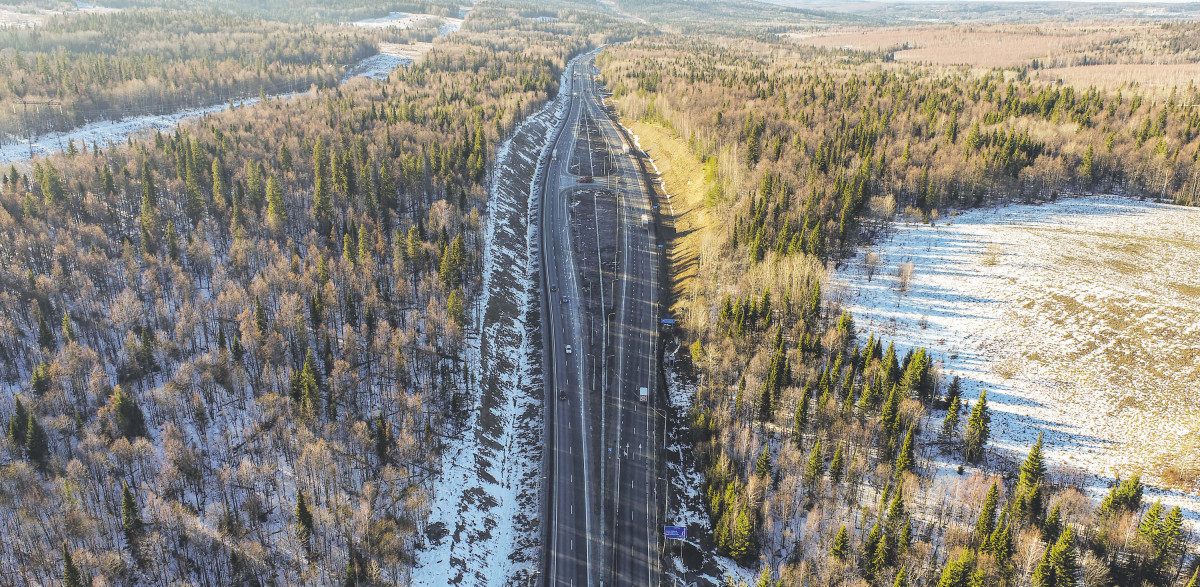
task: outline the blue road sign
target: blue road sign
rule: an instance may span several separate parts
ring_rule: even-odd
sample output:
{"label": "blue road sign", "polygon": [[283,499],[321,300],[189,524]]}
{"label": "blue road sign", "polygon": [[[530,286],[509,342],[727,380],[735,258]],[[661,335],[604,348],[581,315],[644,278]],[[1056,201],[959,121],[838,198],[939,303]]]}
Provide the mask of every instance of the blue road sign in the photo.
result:
{"label": "blue road sign", "polygon": [[680,526],[664,526],[664,534],[665,538],[682,540],[686,539],[686,527]]}

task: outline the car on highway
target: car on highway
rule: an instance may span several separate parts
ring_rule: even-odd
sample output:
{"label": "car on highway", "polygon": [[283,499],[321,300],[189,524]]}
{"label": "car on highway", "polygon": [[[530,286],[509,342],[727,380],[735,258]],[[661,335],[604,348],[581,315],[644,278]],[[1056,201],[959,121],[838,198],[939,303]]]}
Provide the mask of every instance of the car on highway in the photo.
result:
{"label": "car on highway", "polygon": [[558,399],[561,400],[566,400],[567,398],[567,394],[566,396],[565,390],[560,390],[558,394]]}
{"label": "car on highway", "polygon": [[561,303],[567,303],[569,302],[569,298],[566,296],[562,296],[561,299]]}
{"label": "car on highway", "polygon": [[639,390],[639,402],[644,403],[648,403],[648,387],[641,387]]}
{"label": "car on highway", "polygon": [[565,353],[568,354],[572,354],[573,350],[572,345],[566,345],[565,348]]}
{"label": "car on highway", "polygon": [[551,285],[550,287],[550,291],[552,292],[556,292],[557,290],[557,285]]}
{"label": "car on highway", "polygon": [[592,176],[585,176],[577,179],[577,183],[591,183],[594,181]]}

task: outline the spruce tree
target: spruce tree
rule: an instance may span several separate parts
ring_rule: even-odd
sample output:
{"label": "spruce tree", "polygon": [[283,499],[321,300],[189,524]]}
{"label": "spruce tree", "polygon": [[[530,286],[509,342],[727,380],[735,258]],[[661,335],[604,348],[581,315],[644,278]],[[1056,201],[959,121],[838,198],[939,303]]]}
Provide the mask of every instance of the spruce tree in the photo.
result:
{"label": "spruce tree", "polygon": [[39,469],[44,470],[48,462],[50,455],[49,439],[44,429],[31,409],[29,413],[27,437],[25,443],[25,447],[26,457],[35,464]]}
{"label": "spruce tree", "polygon": [[899,475],[906,472],[913,472],[915,467],[915,424],[910,425],[904,442],[900,450],[895,463],[895,474]]}
{"label": "spruce tree", "polygon": [[794,417],[793,440],[797,448],[802,447],[804,435],[807,429],[809,418],[808,414],[809,410],[809,396],[807,386],[801,394],[800,402],[798,406]]}
{"label": "spruce tree", "polygon": [[965,456],[969,462],[977,462],[983,458],[984,452],[990,433],[990,414],[987,406],[986,391],[983,391],[972,409],[970,417],[967,424]]}
{"label": "spruce tree", "polygon": [[942,427],[941,432],[942,441],[951,442],[958,436],[958,429],[961,409],[959,397],[956,396],[951,399]]}
{"label": "spruce tree", "polygon": [[309,547],[310,539],[313,533],[314,525],[313,517],[302,491],[297,491],[297,503],[295,512],[296,518],[296,523],[295,530],[299,541],[305,545],[306,549]]}
{"label": "spruce tree", "polygon": [[835,484],[839,483],[842,478],[844,470],[844,461],[842,444],[840,442],[836,449],[830,465],[829,473],[832,481]]}
{"label": "spruce tree", "polygon": [[844,523],[835,537],[831,550],[831,555],[841,561],[846,561],[850,554],[850,549],[848,532]]}
{"label": "spruce tree", "polygon": [[818,440],[810,453],[804,473],[804,479],[805,485],[811,489],[819,480],[823,473],[824,465],[820,439]]}
{"label": "spruce tree", "polygon": [[139,509],[128,483],[122,483],[122,500],[121,505],[122,527],[127,543],[132,551],[136,552],[137,548],[137,540],[140,538],[143,527],[143,523],[140,517]]}
{"label": "spruce tree", "polygon": [[10,418],[7,433],[9,441],[15,446],[21,448],[25,446],[28,435],[28,426],[30,413],[18,395],[14,403],[14,410]]}
{"label": "spruce tree", "polygon": [[906,569],[903,567],[901,567],[898,572],[892,587],[908,587],[908,584],[906,576]]}
{"label": "spruce tree", "polygon": [[71,556],[67,543],[64,541],[62,546],[63,564],[63,587],[84,587],[82,577]]}
{"label": "spruce tree", "polygon": [[998,502],[998,483],[994,481],[987,494],[976,524],[974,535],[977,544],[983,544],[989,537],[995,529],[995,518]]}
{"label": "spruce tree", "polygon": [[44,361],[35,366],[31,374],[30,383],[30,391],[36,397],[40,397],[49,391],[51,383],[49,369],[49,365]]}
{"label": "spruce tree", "polygon": [[1114,487],[1102,502],[1097,511],[1097,515],[1105,516],[1112,515],[1118,515],[1123,512],[1135,512],[1141,508],[1144,488],[1140,481],[1140,475],[1134,474],[1133,476]]}
{"label": "spruce tree", "polygon": [[1031,449],[1022,466],[1018,483],[1018,492],[1027,491],[1033,488],[1039,484],[1045,475],[1046,469],[1042,454],[1043,440],[1043,434],[1039,432],[1038,439]]}
{"label": "spruce tree", "polygon": [[1045,521],[1041,527],[1041,539],[1048,544],[1054,543],[1059,536],[1062,530],[1062,523],[1060,505],[1055,505],[1047,516]]}
{"label": "spruce tree", "polygon": [[148,435],[143,414],[134,397],[118,385],[115,389],[110,401],[115,424],[117,432],[124,438],[131,440],[137,437]]}
{"label": "spruce tree", "polygon": [[66,310],[64,310],[61,324],[63,340],[64,344],[73,341],[75,337],[72,322],[68,313]]}
{"label": "spruce tree", "polygon": [[757,459],[755,469],[755,474],[762,478],[769,478],[772,472],[772,461],[769,446],[764,445],[764,446]]}
{"label": "spruce tree", "polygon": [[38,340],[39,346],[48,351],[53,352],[57,347],[57,342],[50,327],[44,318],[39,312],[38,321],[38,332],[39,330]]}

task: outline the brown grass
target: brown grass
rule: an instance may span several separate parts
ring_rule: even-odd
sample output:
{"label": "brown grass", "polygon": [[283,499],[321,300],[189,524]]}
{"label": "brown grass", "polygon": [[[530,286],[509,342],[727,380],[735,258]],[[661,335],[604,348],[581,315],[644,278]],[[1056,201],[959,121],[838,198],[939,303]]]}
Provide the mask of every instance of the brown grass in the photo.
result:
{"label": "brown grass", "polygon": [[1038,72],[1039,77],[1048,81],[1061,80],[1065,83],[1078,87],[1088,87],[1092,86],[1112,88],[1135,84],[1149,88],[1169,88],[1173,86],[1187,87],[1191,82],[1200,78],[1200,63],[1187,63],[1185,64],[1103,64],[1046,69]]}
{"label": "brown grass", "polygon": [[686,300],[693,287],[696,276],[703,233],[709,222],[705,201],[704,169],[684,142],[672,136],[668,130],[660,125],[622,120],[623,124],[639,137],[641,147],[654,161],[662,177],[664,190],[671,195],[671,206],[664,205],[662,212],[669,215],[674,209],[674,224],[677,237],[666,244],[671,266],[673,301],[671,312],[678,316],[682,315],[685,305],[680,300]]}
{"label": "brown grass", "polygon": [[864,28],[810,36],[792,35],[797,43],[827,48],[847,48],[869,51],[900,47],[906,44],[912,48],[895,52],[896,61],[921,61],[945,65],[963,64],[978,67],[1009,67],[1029,64],[1032,59],[1067,49],[1079,41],[1081,33],[1076,29],[1053,29],[1049,33],[1032,27],[931,26],[925,27]]}

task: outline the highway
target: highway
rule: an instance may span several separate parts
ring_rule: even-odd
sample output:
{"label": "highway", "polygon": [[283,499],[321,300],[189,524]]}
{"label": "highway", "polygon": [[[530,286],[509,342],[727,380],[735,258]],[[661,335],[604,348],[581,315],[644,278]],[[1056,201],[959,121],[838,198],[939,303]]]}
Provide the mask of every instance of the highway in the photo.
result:
{"label": "highway", "polygon": [[[634,150],[614,120],[605,112],[593,78],[594,52],[577,57],[568,65],[567,82],[559,91],[568,92],[570,106],[551,138],[544,169],[539,218],[543,268],[543,331],[546,383],[548,459],[544,575],[546,585],[657,585],[659,581],[660,490],[658,471],[661,424],[656,418],[658,394],[657,356],[658,260],[649,187]],[[615,245],[608,258],[602,250],[602,239]],[[644,403],[639,397],[642,388],[648,391]]]}

